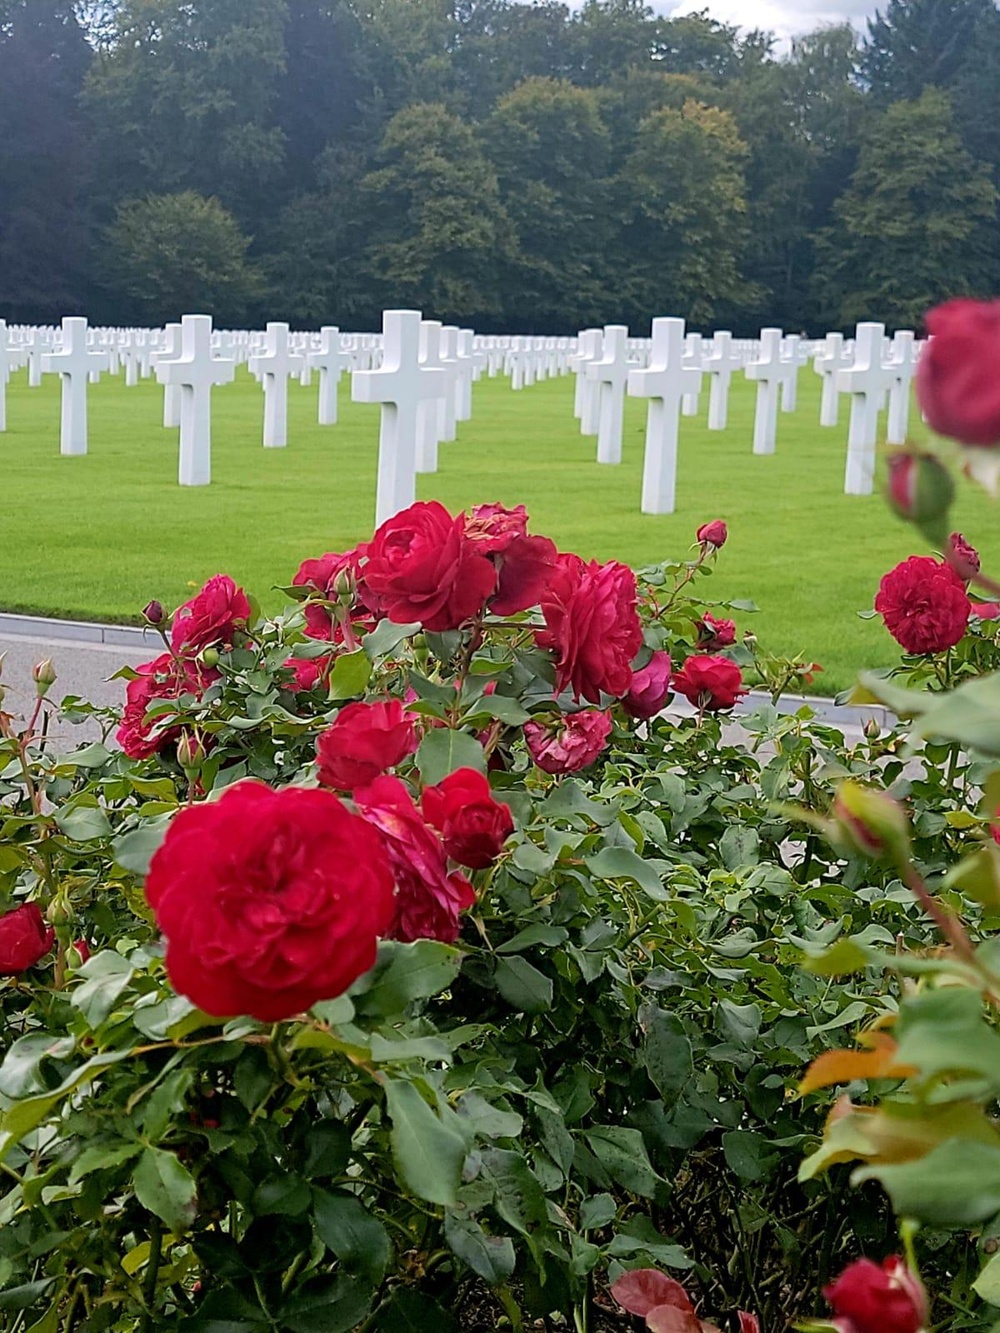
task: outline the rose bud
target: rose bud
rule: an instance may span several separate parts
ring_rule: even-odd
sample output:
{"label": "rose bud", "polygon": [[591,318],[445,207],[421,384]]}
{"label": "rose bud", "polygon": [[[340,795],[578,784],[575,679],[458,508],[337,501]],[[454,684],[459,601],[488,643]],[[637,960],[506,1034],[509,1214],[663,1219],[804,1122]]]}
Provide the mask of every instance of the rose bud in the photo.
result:
{"label": "rose bud", "polygon": [[89,960],[91,953],[87,940],[79,939],[72,944],[67,951],[66,958],[68,965],[75,969],[80,967]]}
{"label": "rose bud", "polygon": [[874,718],[869,718],[865,724],[863,729],[865,737],[870,741],[874,741],[878,739],[881,733],[881,729],[878,721]]}
{"label": "rose bud", "polygon": [[157,627],[163,624],[166,619],[166,615],[163,605],[157,600],[152,600],[143,608],[142,615],[147,624],[153,627]]}
{"label": "rose bud", "polygon": [[332,589],[338,602],[343,606],[350,607],[354,600],[357,590],[357,581],[352,570],[349,566],[345,566],[336,575],[333,581]]}
{"label": "rose bud", "polygon": [[696,539],[698,543],[707,548],[719,549],[726,543],[728,536],[727,524],[722,520],[714,520],[699,527],[696,534]]}
{"label": "rose bud", "polygon": [[0,975],[17,975],[27,970],[40,960],[51,949],[55,936],[54,928],[46,926],[40,909],[36,903],[30,902],[0,916]]}
{"label": "rose bud", "polygon": [[200,769],[206,758],[206,749],[202,740],[195,733],[184,731],[177,742],[177,760],[186,773],[196,772]]}
{"label": "rose bud", "polygon": [[981,570],[981,559],[978,551],[959,533],[952,533],[949,538],[948,547],[945,553],[945,557],[948,563],[952,568],[965,582],[969,582]]}
{"label": "rose bud", "polygon": [[715,711],[727,710],[734,707],[747,690],[742,681],[742,674],[738,665],[726,657],[695,655],[687,658],[681,671],[674,676],[673,687],[700,710]]}
{"label": "rose bud", "polygon": [[852,1333],[919,1333],[928,1324],[929,1312],[927,1297],[919,1278],[909,1269],[901,1258],[891,1256],[879,1265],[865,1258],[850,1265],[833,1284],[824,1289],[824,1295],[835,1312],[835,1327],[847,1329]]}
{"label": "rose bud", "polygon": [[43,699],[57,678],[54,666],[50,658],[46,658],[34,665],[31,672],[32,678],[35,683],[38,697]]}
{"label": "rose bud", "polygon": [[887,498],[890,506],[899,517],[914,524],[933,540],[942,540],[945,529],[944,521],[954,499],[955,487],[950,472],[933,455],[907,452],[891,454],[888,461],[889,471]]}
{"label": "rose bud", "polygon": [[879,861],[908,862],[910,855],[909,828],[907,817],[901,805],[883,793],[851,781],[845,781],[840,785],[832,809],[834,819],[833,836],[847,850]]}
{"label": "rose bud", "polygon": [[659,651],[653,653],[647,665],[634,672],[630,689],[621,701],[625,710],[633,718],[645,721],[657,716],[663,709],[670,694],[672,667],[671,657],[666,652]]}
{"label": "rose bud", "polygon": [[707,612],[698,625],[698,645],[699,649],[713,652],[725,647],[732,646],[736,641],[736,626],[734,621],[727,619],[717,619]]}
{"label": "rose bud", "polygon": [[1000,444],[1000,377],[996,372],[1000,359],[1000,301],[986,302],[958,298],[939,306],[926,316],[926,328],[932,336],[920,359],[916,380],[917,398],[924,416],[933,430],[967,445],[991,447]]}

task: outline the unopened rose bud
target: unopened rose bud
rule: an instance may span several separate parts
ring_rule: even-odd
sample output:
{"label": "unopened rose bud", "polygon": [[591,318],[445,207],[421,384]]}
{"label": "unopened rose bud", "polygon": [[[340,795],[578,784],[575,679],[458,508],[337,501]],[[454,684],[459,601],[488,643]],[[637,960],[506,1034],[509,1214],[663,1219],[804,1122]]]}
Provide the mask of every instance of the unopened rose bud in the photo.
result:
{"label": "unopened rose bud", "polygon": [[845,781],[839,787],[832,811],[834,818],[834,833],[851,850],[880,861],[907,862],[910,856],[909,829],[907,817],[901,805],[883,793],[851,781]]}
{"label": "unopened rose bud", "polygon": [[952,533],[949,538],[947,549],[945,555],[949,564],[959,577],[968,582],[981,571],[981,559],[978,551],[959,533]]}
{"label": "unopened rose bud", "polygon": [[196,772],[200,769],[206,758],[206,749],[201,739],[195,734],[186,731],[182,733],[177,743],[177,755],[178,761],[186,773]]}
{"label": "unopened rose bud", "polygon": [[163,605],[157,600],[152,600],[143,608],[142,615],[147,624],[153,627],[157,627],[163,624],[166,619],[166,615]]}
{"label": "unopened rose bud", "polygon": [[220,655],[218,649],[213,647],[207,647],[199,655],[197,660],[204,667],[211,669],[217,666],[220,659]]}
{"label": "unopened rose bud", "polygon": [[339,570],[332,583],[332,592],[341,606],[348,607],[352,604],[356,596],[357,584],[353,571],[349,568]]}
{"label": "unopened rose bud", "polygon": [[70,946],[66,954],[66,962],[70,968],[76,969],[82,966],[92,956],[87,940],[79,939]]}
{"label": "unopened rose bud", "polygon": [[874,741],[878,739],[881,733],[881,728],[878,722],[875,718],[871,718],[865,723],[864,730],[864,736],[870,741]]}
{"label": "unopened rose bud", "polygon": [[703,546],[715,549],[719,549],[726,543],[728,536],[727,524],[722,520],[714,520],[699,527],[696,534],[696,541]]}
{"label": "unopened rose bud", "polygon": [[32,678],[35,684],[38,697],[43,699],[57,678],[54,666],[50,658],[46,658],[34,665],[31,672]]}
{"label": "unopened rose bud", "polygon": [[903,519],[914,524],[932,540],[943,541],[943,534],[948,530],[945,520],[954,498],[955,488],[951,474],[934,455],[908,452],[900,452],[890,456],[887,498],[891,508]]}
{"label": "unopened rose bud", "polygon": [[56,926],[67,924],[76,918],[69,900],[62,896],[57,896],[48,906],[45,912],[45,917],[50,924]]}

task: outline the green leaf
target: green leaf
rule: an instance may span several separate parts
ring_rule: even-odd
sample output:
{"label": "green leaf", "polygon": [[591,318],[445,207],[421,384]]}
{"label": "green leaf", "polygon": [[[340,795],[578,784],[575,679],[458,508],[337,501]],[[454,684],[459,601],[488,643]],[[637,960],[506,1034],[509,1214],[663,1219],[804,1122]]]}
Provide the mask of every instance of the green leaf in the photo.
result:
{"label": "green leaf", "polygon": [[721,1136],[725,1159],[731,1170],[745,1182],[754,1182],[767,1178],[778,1159],[778,1155],[762,1135],[748,1130],[732,1130]]}
{"label": "green leaf", "polygon": [[[372,1291],[369,1285],[345,1275],[334,1280],[324,1279],[311,1284],[281,1307],[281,1327],[291,1333],[349,1333],[361,1326],[371,1307]],[[269,1327],[274,1328],[273,1321],[269,1321]]]}
{"label": "green leaf", "polygon": [[195,1182],[191,1174],[174,1154],[157,1148],[146,1148],[143,1153],[133,1175],[133,1181],[136,1197],[142,1205],[164,1221],[171,1231],[181,1233],[189,1228],[197,1215],[197,1196]]}
{"label": "green leaf", "polygon": [[494,1193],[494,1206],[501,1218],[523,1235],[531,1235],[534,1229],[545,1224],[548,1216],[546,1201],[541,1185],[521,1153],[499,1149],[489,1149],[481,1152],[482,1177],[492,1185]]}
{"label": "green leaf", "polygon": [[142,1144],[135,1143],[120,1143],[115,1146],[92,1146],[87,1148],[74,1160],[69,1179],[69,1184],[76,1184],[94,1171],[111,1169],[121,1165],[138,1155],[142,1150]]}
{"label": "green leaf", "polygon": [[350,992],[358,1014],[363,1016],[389,1018],[399,1016],[412,1001],[436,996],[449,987],[460,971],[463,955],[459,950],[438,941],[424,939],[407,944],[391,941],[380,943],[377,964]]}
{"label": "green leaf", "polygon": [[922,1158],[905,1163],[867,1166],[855,1171],[852,1179],[859,1182],[871,1179],[878,1180],[889,1194],[897,1214],[915,1218],[933,1227],[969,1228],[987,1220],[1000,1211],[1000,1141],[995,1145],[954,1138],[943,1142]]}
{"label": "green leaf", "polygon": [[717,1015],[717,1023],[720,1031],[726,1039],[742,1049],[750,1049],[756,1040],[760,1031],[762,1020],[762,1013],[755,1003],[740,1006],[724,998],[718,1006]]}
{"label": "green leaf", "polygon": [[759,858],[760,837],[756,829],[743,825],[732,824],[726,830],[719,842],[719,852],[726,868],[732,871],[757,865]]}
{"label": "green leaf", "polygon": [[669,897],[655,868],[628,847],[606,847],[596,854],[586,859],[586,865],[593,875],[606,879],[617,879],[626,878],[634,880],[656,901],[667,901]]}
{"label": "green leaf", "polygon": [[252,1203],[253,1212],[259,1216],[299,1216],[308,1209],[312,1198],[311,1190],[305,1180],[295,1175],[275,1176],[262,1182],[254,1192]]}
{"label": "green leaf", "polygon": [[501,958],[497,964],[494,977],[498,989],[505,1000],[517,1011],[529,1014],[545,1013],[551,1008],[553,999],[553,982],[519,955]]}
{"label": "green leaf", "polygon": [[580,1231],[586,1231],[596,1229],[602,1229],[610,1224],[617,1216],[618,1206],[612,1195],[605,1193],[599,1193],[584,1200],[580,1207],[579,1222]]}
{"label": "green leaf", "polygon": [[63,807],[55,811],[53,818],[59,830],[73,841],[82,842],[99,840],[111,836],[111,826],[104,810],[95,805],[81,805]]}
{"label": "green leaf", "polygon": [[994,1093],[1000,1091],[1000,1035],[988,1025],[983,1016],[981,1000],[977,993],[963,988],[949,987],[925,992],[907,1002],[902,1010],[897,1030],[899,1044],[896,1059],[899,1064],[916,1066],[922,1079],[937,1078],[944,1075],[979,1075]]}
{"label": "green leaf", "polygon": [[659,1179],[648,1158],[642,1135],[638,1130],[616,1126],[599,1126],[586,1132],[584,1136],[592,1152],[611,1177],[625,1189],[643,1197],[651,1198],[655,1195]]}
{"label": "green leaf", "polygon": [[171,815],[162,815],[144,822],[142,826],[115,839],[112,844],[112,853],[117,864],[126,869],[143,876],[147,874],[152,859],[165,839],[172,817]]}
{"label": "green leaf", "polygon": [[395,1163],[405,1183],[418,1196],[431,1202],[451,1207],[455,1205],[466,1153],[466,1144],[460,1132],[443,1121],[411,1083],[387,1079],[384,1086],[392,1127],[391,1142]]}
{"label": "green leaf", "polygon": [[74,988],[71,994],[71,1003],[83,1016],[91,1029],[96,1029],[106,1020],[120,997],[128,988],[134,974],[132,965],[114,950],[106,949],[91,957],[79,970],[78,975],[84,978],[83,984]]}
{"label": "green leaf", "polygon": [[372,668],[372,661],[362,647],[355,652],[338,656],[335,661],[329,680],[329,699],[336,700],[351,699],[363,695],[371,676]]}
{"label": "green leaf", "polygon": [[644,1060],[649,1077],[660,1093],[667,1111],[673,1107],[682,1091],[693,1077],[694,1069],[692,1047],[678,1016],[657,1010],[649,1021],[644,1047]]}
{"label": "green leaf", "polygon": [[516,1261],[514,1246],[509,1237],[489,1236],[474,1219],[447,1213],[445,1217],[444,1230],[445,1240],[452,1252],[476,1274],[491,1285],[497,1286],[507,1281],[513,1273]]}
{"label": "green leaf", "polygon": [[436,784],[458,769],[469,768],[481,773],[486,774],[486,760],[483,748],[477,739],[469,733],[445,727],[435,727],[429,731],[417,750],[416,763],[423,781],[427,786]]}
{"label": "green leaf", "polygon": [[419,633],[422,627],[419,623],[397,624],[384,618],[362,641],[362,646],[369,659],[373,662],[390,653],[407,638]]}
{"label": "green leaf", "polygon": [[981,1299],[994,1306],[1000,1306],[1000,1254],[996,1254],[988,1262],[972,1285],[974,1289]]}
{"label": "green leaf", "polygon": [[391,1247],[388,1234],[381,1221],[372,1215],[355,1195],[342,1192],[316,1191],[314,1205],[315,1230],[325,1244],[336,1256],[347,1272],[368,1282],[375,1288],[380,1285],[388,1268],[391,1256]]}
{"label": "green leaf", "polygon": [[45,1278],[7,1288],[0,1292],[0,1310],[11,1311],[18,1311],[28,1309],[46,1294],[54,1283],[55,1278]]}
{"label": "green leaf", "polygon": [[479,714],[484,713],[495,719],[512,726],[520,726],[531,719],[531,714],[515,699],[508,696],[495,694],[482,697],[474,706],[474,713]]}
{"label": "green leaf", "polygon": [[444,1310],[439,1304],[423,1293],[412,1288],[400,1287],[394,1291],[387,1305],[380,1307],[378,1314],[378,1333],[459,1333],[459,1326],[451,1315]]}
{"label": "green leaf", "polygon": [[801,963],[804,970],[815,975],[830,977],[850,975],[862,971],[874,961],[874,955],[870,950],[853,938],[843,937],[828,949],[818,954],[807,954]]}
{"label": "green leaf", "polygon": [[95,1056],[67,1075],[59,1086],[44,1094],[18,1101],[0,1114],[0,1161],[27,1134],[41,1124],[68,1094],[91,1083],[98,1075],[111,1066],[131,1057],[130,1050],[105,1053]]}

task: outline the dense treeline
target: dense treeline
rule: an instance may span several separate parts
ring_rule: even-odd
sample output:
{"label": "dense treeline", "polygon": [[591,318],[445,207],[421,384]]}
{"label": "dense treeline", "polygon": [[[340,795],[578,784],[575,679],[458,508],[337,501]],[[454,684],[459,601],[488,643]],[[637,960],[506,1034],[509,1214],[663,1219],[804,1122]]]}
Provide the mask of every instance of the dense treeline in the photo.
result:
{"label": "dense treeline", "polygon": [[0,314],[15,320],[53,320],[75,310],[107,322],[161,321],[197,307],[228,323],[265,317],[372,327],[385,305],[408,305],[480,328],[554,332],[615,320],[640,329],[658,312],[747,332],[767,321],[818,332],[868,316],[912,325],[929,303],[954,292],[985,295],[1000,289],[1000,13],[994,0],[889,0],[861,40],[847,27],[825,28],[779,54],[767,33],[743,32],[703,16],[664,19],[637,0],[589,0],[579,9],[544,0],[0,0]]}

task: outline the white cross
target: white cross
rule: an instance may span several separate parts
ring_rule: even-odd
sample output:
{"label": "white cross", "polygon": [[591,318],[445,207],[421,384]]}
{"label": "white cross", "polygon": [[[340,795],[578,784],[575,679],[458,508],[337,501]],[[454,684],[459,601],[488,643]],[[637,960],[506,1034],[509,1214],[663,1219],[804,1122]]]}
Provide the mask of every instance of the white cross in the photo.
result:
{"label": "white cross", "polygon": [[181,394],[178,480],[181,486],[207,486],[211,480],[211,391],[214,386],[233,382],[236,368],[233,361],[215,359],[212,349],[212,317],[207,315],[185,315],[182,319],[179,355],[173,360],[161,359],[156,362],[156,376],[161,385],[177,387]]}
{"label": "white cross", "polygon": [[455,413],[457,421],[466,421],[472,418],[472,384],[478,362],[478,358],[473,348],[474,334],[473,330],[459,328],[456,335],[456,348],[457,374],[455,386]]}
{"label": "white cross", "polygon": [[460,362],[458,352],[458,342],[459,330],[457,326],[442,325],[440,339],[440,365],[443,369],[447,379],[447,392],[440,407],[440,439],[444,442],[454,442],[457,436],[457,397],[460,372]]}
{"label": "white cross", "polygon": [[27,361],[29,387],[35,388],[41,385],[43,372],[42,359],[51,349],[47,347],[43,341],[40,331],[35,330],[23,348]]}
{"label": "white cross", "polygon": [[44,373],[59,373],[62,380],[61,428],[60,453],[66,456],[86,455],[88,443],[87,414],[87,393],[89,377],[93,370],[106,370],[109,363],[107,352],[93,352],[88,349],[86,317],[65,317],[62,322],[62,345],[60,351],[47,353],[41,362]]}
{"label": "white cross", "polygon": [[338,326],[322,326],[320,350],[309,353],[308,360],[312,367],[319,370],[319,392],[318,425],[336,425],[338,418],[338,389],[341,376],[350,364],[350,356],[341,350],[340,330]]}
{"label": "white cross", "polygon": [[783,360],[788,364],[788,374],[782,384],[781,397],[781,411],[785,413],[794,413],[797,409],[798,372],[800,368],[808,363],[808,350],[799,335],[789,335],[783,342]]}
{"label": "white cross", "polygon": [[[703,339],[701,334],[691,333],[686,336],[685,369],[700,371],[703,369]],[[699,378],[697,391],[685,394],[681,409],[683,415],[689,417],[697,416],[699,408],[699,397],[701,386],[701,379]]]}
{"label": "white cross", "polygon": [[853,363],[853,353],[846,348],[843,334],[839,332],[831,332],[826,337],[823,348],[814,358],[814,369],[822,378],[822,389],[820,423],[821,427],[834,427],[838,424],[839,412],[839,394],[837,378],[839,372],[850,367]]}
{"label": "white cross", "polygon": [[742,356],[733,348],[733,336],[731,332],[721,331],[714,335],[711,353],[704,359],[704,368],[710,377],[710,389],[708,427],[709,431],[723,431],[727,428],[729,396],[732,374],[743,366]]}
{"label": "white cross", "polygon": [[896,333],[892,343],[888,367],[893,373],[890,391],[887,427],[887,442],[891,445],[903,445],[907,440],[911,400],[911,385],[916,366],[916,351],[915,334],[911,331],[901,330]]}
{"label": "white cross", "polygon": [[19,366],[21,358],[20,353],[8,345],[7,328],[5,321],[0,318],[0,431],[6,431],[6,388],[11,372]]}
{"label": "white cross", "polygon": [[844,494],[867,495],[873,493],[879,409],[883,396],[891,386],[894,372],[884,366],[882,357],[884,325],[880,323],[862,323],[857,326],[853,367],[837,372],[838,391],[852,394],[852,400]]}
{"label": "white cross", "polygon": [[[417,414],[416,468],[418,473],[435,473],[438,468],[438,446],[441,436],[445,398],[440,399],[428,398],[418,403]],[[442,324],[438,321],[423,320],[420,327],[420,365],[422,369],[446,372],[441,354]]]}
{"label": "white cross", "polygon": [[599,409],[597,462],[607,464],[621,463],[624,398],[629,374],[632,368],[627,356],[628,327],[621,325],[606,325],[603,332],[603,346],[601,358],[587,365],[586,370],[587,379],[599,387]]}
{"label": "white cross", "polygon": [[420,334],[421,316],[418,311],[397,310],[383,312],[383,364],[379,370],[353,372],[352,381],[352,398],[357,403],[377,403],[381,405],[381,417],[375,527],[415,502],[417,416],[419,404],[426,399],[444,399],[449,387],[445,370],[420,366]]}
{"label": "white cross", "polygon": [[630,371],[627,390],[631,396],[649,398],[641,507],[643,513],[668,514],[674,512],[675,506],[678,434],[680,408],[686,396],[699,393],[702,382],[702,370],[688,367],[685,356],[684,319],[658,318],[652,322],[652,345],[649,368]]}
{"label": "white cross", "polygon": [[781,357],[783,335],[780,329],[768,328],[761,331],[760,352],[758,359],[749,363],[745,369],[746,378],[757,383],[753,453],[757,455],[769,455],[775,453],[776,445],[778,400],[779,389],[788,376],[789,366]]}
{"label": "white cross", "polygon": [[574,415],[581,423],[581,433],[585,435],[597,434],[600,392],[598,385],[587,378],[586,366],[601,359],[603,335],[601,329],[588,329],[578,335],[577,350],[569,359],[569,365],[576,377],[574,400]]}
{"label": "white cross", "polygon": [[[157,367],[162,361],[173,361],[181,356],[182,346],[182,325],[178,323],[168,323],[165,328],[163,348],[152,355],[152,364]],[[164,387],[163,416],[163,428],[178,428],[181,423],[182,391],[177,383],[166,383]]]}
{"label": "white cross", "polygon": [[291,352],[289,345],[289,324],[280,322],[267,323],[264,350],[250,361],[251,370],[262,377],[265,409],[264,413],[263,444],[265,448],[280,448],[287,446],[288,381],[290,376],[300,374],[302,358]]}

